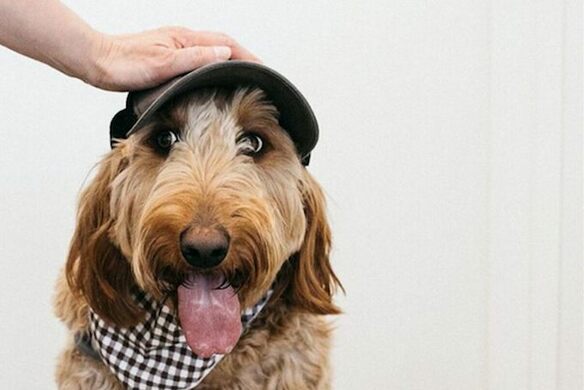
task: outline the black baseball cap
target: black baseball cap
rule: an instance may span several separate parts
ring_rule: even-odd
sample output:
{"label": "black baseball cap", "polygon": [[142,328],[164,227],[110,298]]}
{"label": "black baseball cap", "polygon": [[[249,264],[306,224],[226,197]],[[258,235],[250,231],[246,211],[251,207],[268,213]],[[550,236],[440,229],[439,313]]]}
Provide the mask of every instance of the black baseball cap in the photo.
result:
{"label": "black baseball cap", "polygon": [[317,142],[319,133],[317,120],[308,102],[295,86],[287,79],[279,73],[264,65],[250,62],[233,60],[206,65],[151,89],[129,92],[126,101],[126,108],[117,113],[113,118],[110,125],[110,143],[113,149],[116,139],[124,139],[145,125],[148,121],[166,102],[180,94],[203,88],[216,87],[258,87],[266,93],[267,97],[279,111],[279,123],[290,136],[296,147],[299,157],[304,165],[308,165],[311,153]]}

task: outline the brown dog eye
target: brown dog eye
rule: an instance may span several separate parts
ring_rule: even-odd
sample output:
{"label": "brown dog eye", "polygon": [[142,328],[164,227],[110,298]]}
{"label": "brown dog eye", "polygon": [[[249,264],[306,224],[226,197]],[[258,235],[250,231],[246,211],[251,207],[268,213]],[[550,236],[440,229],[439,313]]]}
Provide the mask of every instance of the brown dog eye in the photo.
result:
{"label": "brown dog eye", "polygon": [[257,154],[263,149],[264,143],[261,137],[256,134],[249,133],[244,135],[240,138],[238,142],[240,146],[242,154],[251,155]]}
{"label": "brown dog eye", "polygon": [[156,139],[156,143],[158,147],[164,150],[169,150],[172,145],[178,141],[178,137],[177,136],[174,132],[169,130],[165,130],[157,134]]}

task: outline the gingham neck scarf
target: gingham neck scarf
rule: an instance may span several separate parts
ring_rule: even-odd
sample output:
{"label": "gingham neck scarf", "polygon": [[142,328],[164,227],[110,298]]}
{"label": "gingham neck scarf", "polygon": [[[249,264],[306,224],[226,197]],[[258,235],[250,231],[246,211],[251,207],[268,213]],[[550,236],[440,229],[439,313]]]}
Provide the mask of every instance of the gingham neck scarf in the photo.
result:
{"label": "gingham neck scarf", "polygon": [[[172,390],[183,390],[194,389],[221,360],[225,355],[216,354],[208,358],[199,357],[191,351],[174,313],[164,303],[156,301],[148,294],[141,292],[134,295],[138,303],[147,312],[144,321],[130,328],[121,328],[109,325],[90,309],[90,329],[91,345],[99,354],[102,360],[122,383],[129,389],[144,390],[149,389]],[[252,321],[266,305],[274,290],[269,290],[253,307],[243,310],[241,318],[244,333]]]}

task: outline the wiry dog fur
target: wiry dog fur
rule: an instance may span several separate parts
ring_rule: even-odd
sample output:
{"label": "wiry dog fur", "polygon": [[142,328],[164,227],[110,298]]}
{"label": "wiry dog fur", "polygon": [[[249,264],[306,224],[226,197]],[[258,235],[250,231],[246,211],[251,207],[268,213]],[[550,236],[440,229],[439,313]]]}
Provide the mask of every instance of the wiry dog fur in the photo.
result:
{"label": "wiry dog fur", "polygon": [[[60,389],[118,389],[122,387],[105,365],[80,353],[73,345],[73,334],[87,328],[89,306],[106,321],[121,326],[130,326],[140,321],[144,314],[131,298],[130,290],[136,286],[159,298],[176,290],[189,271],[189,266],[182,257],[179,246],[179,233],[192,221],[225,228],[232,238],[227,256],[218,267],[229,283],[237,284],[241,307],[251,307],[274,283],[275,291],[270,301],[235,347],[204,380],[199,389],[326,389],[330,387],[329,364],[330,328],[322,315],[339,313],[331,298],[339,283],[330,266],[329,256],[331,236],[326,217],[323,193],[316,182],[301,164],[292,141],[277,122],[277,112],[260,90],[238,89],[234,91],[212,90],[186,95],[168,104],[147,127],[119,143],[101,162],[97,175],[81,195],[76,227],[65,269],[57,284],[56,313],[70,330],[69,343],[59,359],[56,377]],[[259,154],[251,156],[241,152],[240,136],[251,131],[264,139],[264,148]],[[162,128],[178,131],[180,140],[167,152],[158,150],[152,141]]]}

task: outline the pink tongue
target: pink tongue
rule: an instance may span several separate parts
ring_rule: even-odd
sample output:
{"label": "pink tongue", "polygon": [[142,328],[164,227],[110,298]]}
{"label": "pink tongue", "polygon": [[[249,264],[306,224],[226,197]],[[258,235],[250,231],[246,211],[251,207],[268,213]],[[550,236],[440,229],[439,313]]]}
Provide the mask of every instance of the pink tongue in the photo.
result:
{"label": "pink tongue", "polygon": [[240,316],[240,303],[232,287],[217,289],[223,278],[217,274],[206,275],[194,274],[189,277],[187,287],[181,285],[178,289],[178,311],[180,322],[188,344],[193,352],[201,357],[209,357],[215,353],[222,354],[230,352],[237,342],[241,334],[242,328]]}

